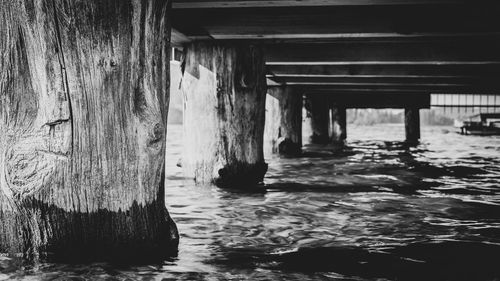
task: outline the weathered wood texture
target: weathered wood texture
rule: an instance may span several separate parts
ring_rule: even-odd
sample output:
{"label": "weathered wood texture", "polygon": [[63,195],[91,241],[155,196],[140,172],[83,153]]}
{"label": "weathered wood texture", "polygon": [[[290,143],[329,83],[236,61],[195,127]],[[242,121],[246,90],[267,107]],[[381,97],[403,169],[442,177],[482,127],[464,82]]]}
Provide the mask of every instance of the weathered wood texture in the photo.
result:
{"label": "weathered wood texture", "polygon": [[278,143],[277,132],[279,132],[281,123],[281,112],[280,107],[279,100],[271,95],[268,94],[266,98],[266,103],[265,107],[266,111],[265,116],[264,146],[264,151],[266,158],[272,154],[278,154]]}
{"label": "weathered wood texture", "polygon": [[214,183],[220,186],[237,188],[242,186],[253,185],[262,181],[267,168],[263,154],[263,139],[265,116],[266,86],[265,67],[262,50],[259,46],[237,45],[219,45],[207,43],[195,43],[185,46],[184,72],[181,86],[184,97],[184,142],[183,167],[187,175],[193,178],[198,183]]}
{"label": "weathered wood texture", "polygon": [[170,21],[167,15],[169,3],[165,0],[142,1],[138,0],[13,0],[0,2],[0,219],[0,251],[22,252],[26,254],[53,253],[63,256],[81,257],[85,255],[104,257],[117,255],[121,258],[142,254],[165,253],[177,240],[176,228],[164,206],[164,169],[166,124],[169,96]]}
{"label": "weathered wood texture", "polygon": [[306,110],[306,118],[305,123],[311,127],[311,135],[309,138],[309,142],[315,144],[327,144],[329,141],[329,135],[328,131],[329,123],[329,106],[327,96],[322,94],[309,94],[311,95],[306,95],[305,99],[304,106]]}
{"label": "weathered wood texture", "polygon": [[273,152],[285,155],[296,155],[301,153],[302,141],[302,107],[303,103],[302,98],[302,93],[296,88],[284,86],[278,87],[268,87],[268,94],[278,100],[277,104],[272,104],[278,108],[270,110],[278,116],[268,122],[266,115],[266,126],[273,127],[273,124],[269,124],[269,122],[278,122],[278,125],[274,132],[266,131],[270,133],[273,145]]}
{"label": "weathered wood texture", "polygon": [[342,145],[345,143],[347,136],[347,128],[346,111],[346,107],[341,105],[332,104],[330,109],[331,119],[330,125],[331,127],[330,131],[331,131],[330,139],[332,144],[338,144]]}
{"label": "weathered wood texture", "polygon": [[419,109],[417,108],[405,108],[405,125],[406,141],[410,143],[417,143],[420,138],[420,124]]}

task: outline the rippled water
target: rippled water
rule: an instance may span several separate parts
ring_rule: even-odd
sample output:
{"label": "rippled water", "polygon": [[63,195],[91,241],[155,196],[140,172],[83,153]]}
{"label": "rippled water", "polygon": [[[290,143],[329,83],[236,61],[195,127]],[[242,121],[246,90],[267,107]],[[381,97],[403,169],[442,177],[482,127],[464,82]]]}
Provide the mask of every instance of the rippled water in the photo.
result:
{"label": "rippled water", "polygon": [[0,260],[0,280],[8,278],[39,279],[81,279],[206,280],[323,280],[500,280],[500,137],[461,136],[455,133],[453,128],[439,127],[422,127],[422,144],[416,147],[408,147],[399,141],[405,138],[403,125],[380,125],[367,127],[348,126],[349,146],[341,151],[326,147],[307,146],[305,156],[298,158],[268,157],[269,168],[265,189],[254,192],[238,192],[207,186],[194,186],[176,165],[181,149],[180,126],[170,126],[168,134],[167,188],[166,192],[168,209],[177,223],[181,236],[178,257],[164,263],[144,266],[119,266],[107,264],[77,265],[43,264],[34,269],[21,269],[5,258]]}

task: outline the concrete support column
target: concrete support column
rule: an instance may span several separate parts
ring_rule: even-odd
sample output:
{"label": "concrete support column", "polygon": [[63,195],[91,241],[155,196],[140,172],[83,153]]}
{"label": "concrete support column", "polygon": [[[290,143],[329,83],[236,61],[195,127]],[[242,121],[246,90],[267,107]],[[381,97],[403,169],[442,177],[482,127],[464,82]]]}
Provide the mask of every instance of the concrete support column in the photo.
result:
{"label": "concrete support column", "polygon": [[266,87],[265,64],[262,48],[256,46],[248,45],[237,45],[209,43],[193,43],[185,46],[185,66],[181,86],[184,98],[184,150],[182,162],[186,175],[191,177],[198,183],[214,183],[219,186],[236,188],[253,185],[262,181],[267,169],[263,154],[263,140],[265,116]]}
{"label": "concrete support column", "polygon": [[332,144],[344,144],[347,137],[347,131],[346,112],[346,108],[343,106],[339,106],[332,103],[331,110],[331,133],[330,138]]}
{"label": "concrete support column", "polygon": [[306,123],[308,123],[311,128],[311,135],[309,138],[310,143],[317,144],[327,144],[329,141],[328,129],[329,125],[329,107],[326,95],[316,94],[306,95],[305,105],[306,113]]}
{"label": "concrete support column", "polygon": [[[272,152],[284,155],[296,155],[301,153],[302,141],[302,94],[297,89],[287,86],[273,87],[268,88],[269,102],[267,102],[266,109],[268,114],[266,117],[266,136],[267,142],[272,148]],[[274,97],[275,101],[272,100]]]}
{"label": "concrete support column", "polygon": [[405,108],[405,123],[406,141],[410,143],[417,143],[420,138],[420,124],[419,109],[417,108]]}

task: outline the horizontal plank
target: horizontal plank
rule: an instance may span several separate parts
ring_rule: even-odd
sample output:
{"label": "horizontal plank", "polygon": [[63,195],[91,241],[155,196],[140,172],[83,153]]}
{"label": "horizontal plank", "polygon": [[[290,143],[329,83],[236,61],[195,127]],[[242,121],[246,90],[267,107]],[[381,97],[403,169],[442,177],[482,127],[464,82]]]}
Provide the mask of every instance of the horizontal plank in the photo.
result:
{"label": "horizontal plank", "polygon": [[438,75],[434,76],[430,75],[371,75],[347,75],[313,74],[267,74],[266,77],[271,78],[290,80],[303,79],[316,79],[320,80],[325,79],[350,79],[354,80],[363,79],[418,79],[471,79],[478,78],[477,76],[469,75],[470,76],[442,75]]}
{"label": "horizontal plank", "polygon": [[339,61],[330,61],[322,60],[320,61],[267,61],[266,64],[268,66],[389,66],[417,66],[446,66],[453,67],[460,66],[458,67],[467,66],[494,66],[500,64],[500,60],[480,61],[438,60],[416,61],[407,60],[403,61],[390,60],[386,61],[376,60],[378,61],[349,61],[345,60]]}
{"label": "horizontal plank", "polygon": [[332,104],[342,106],[348,108],[403,108],[411,106],[418,108],[430,108],[430,93],[409,92],[404,94],[396,93],[388,93],[380,92],[376,94],[370,93],[336,93],[329,95],[329,99]]}
{"label": "horizontal plank", "polygon": [[289,75],[293,76],[308,75],[318,75],[340,77],[349,77],[353,76],[364,77],[383,76],[396,77],[436,77],[443,76],[466,77],[474,76],[487,77],[497,77],[500,72],[500,64],[479,64],[447,65],[430,65],[410,64],[406,65],[396,64],[348,64],[343,65],[339,64],[329,65],[322,65],[268,64],[267,69],[268,73],[277,76]]}
{"label": "horizontal plank", "polygon": [[[434,38],[448,38],[452,37],[459,38],[468,38],[473,41],[475,37],[496,36],[500,36],[500,31],[489,31],[483,32],[479,31],[473,32],[461,32],[457,31],[453,32],[428,32],[405,34],[392,32],[382,33],[325,33],[300,33],[295,30],[294,33],[274,33],[268,34],[268,32],[244,34],[218,33],[211,33],[209,39],[223,40],[254,41],[264,41],[268,44],[273,42],[280,43],[284,41],[291,43],[306,43],[310,42],[319,43],[325,43],[343,41],[378,41],[382,39],[391,40],[393,39],[408,38],[429,39]],[[190,36],[188,41],[197,40],[206,40],[208,36]]]}
{"label": "horizontal plank", "polygon": [[171,43],[173,47],[181,46],[184,44],[191,42],[191,39],[186,36],[186,35],[174,28],[172,28],[171,31]]}
{"label": "horizontal plank", "polygon": [[455,104],[433,104],[432,107],[451,108],[499,108],[500,110],[500,105],[496,105],[476,104],[465,105]]}
{"label": "horizontal plank", "polygon": [[389,88],[410,89],[428,89],[451,88],[468,88],[472,87],[483,88],[485,86],[464,84],[458,83],[459,84],[451,83],[416,83],[412,84],[404,83],[386,83],[382,82],[378,83],[358,83],[354,82],[350,83],[332,82],[285,82],[286,85],[316,86],[326,86],[334,88],[347,89],[353,88],[354,89],[360,88],[373,89],[385,89]]}
{"label": "horizontal plank", "polygon": [[271,41],[316,40],[348,40],[368,38],[390,38],[400,36],[406,37],[453,36],[473,36],[477,34],[486,34],[500,31],[500,3],[487,4],[463,5],[373,6],[296,7],[236,9],[214,9],[209,12],[205,9],[181,9],[172,11],[172,23],[174,27],[187,36],[194,40],[200,40],[211,38],[222,40],[267,40]]}
{"label": "horizontal plank", "polygon": [[281,84],[282,83],[278,83],[273,80],[269,79],[265,80],[267,81],[267,86],[280,86]]}
{"label": "horizontal plank", "polygon": [[337,76],[319,75],[296,76],[292,75],[283,76],[279,75],[268,75],[268,78],[278,83],[326,83],[338,85],[363,85],[380,84],[403,85],[490,85],[490,86],[494,85],[500,87],[500,80],[496,77],[492,77],[488,79],[484,77],[434,77],[430,76],[426,77],[416,76],[418,77],[390,76],[347,76],[341,77]]}
{"label": "horizontal plank", "polygon": [[489,63],[498,63],[500,60],[500,40],[497,38],[485,38],[481,40],[439,40],[420,42],[403,41],[377,42],[342,43],[316,44],[312,43],[308,44],[276,44],[266,46],[266,61],[268,65],[289,63],[294,64],[311,64],[316,63],[327,64],[336,63],[338,64],[347,62],[363,64],[374,64],[384,62],[392,64],[434,64]]}
{"label": "horizontal plank", "polygon": [[247,1],[238,0],[175,0],[172,5],[174,9],[212,8],[238,8],[261,7],[281,7],[302,6],[300,7],[309,6],[329,6],[374,5],[410,5],[433,4],[453,4],[471,2],[466,0],[245,0]]}
{"label": "horizontal plank", "polygon": [[325,92],[329,93],[334,92],[395,92],[399,93],[412,92],[442,93],[459,94],[487,94],[500,95],[499,87],[487,87],[463,85],[379,85],[374,84],[372,85],[339,85],[324,83],[288,83],[289,86],[301,87],[307,92]]}

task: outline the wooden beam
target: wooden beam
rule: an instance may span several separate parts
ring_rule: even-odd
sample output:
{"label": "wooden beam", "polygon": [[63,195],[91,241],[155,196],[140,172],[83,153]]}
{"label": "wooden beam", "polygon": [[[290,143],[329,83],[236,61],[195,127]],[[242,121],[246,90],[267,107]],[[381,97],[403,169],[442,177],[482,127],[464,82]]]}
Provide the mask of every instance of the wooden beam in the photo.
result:
{"label": "wooden beam", "polygon": [[423,42],[418,41],[414,42],[408,41],[341,43],[317,44],[312,43],[296,44],[274,44],[266,47],[266,60],[268,65],[289,63],[309,65],[320,64],[347,64],[347,62],[362,64],[379,64],[383,63],[398,64],[465,64],[470,63],[474,64],[485,63],[500,63],[500,41],[496,38],[485,38],[481,40],[435,40]]}
{"label": "wooden beam", "polygon": [[472,5],[435,5],[433,1],[424,5],[364,6],[295,7],[291,6],[270,8],[266,7],[257,8],[211,9],[209,13],[205,8],[193,9],[178,9],[173,12],[173,26],[190,38],[198,40],[207,36],[222,40],[268,40],[272,42],[279,41],[327,41],[392,38],[431,37],[448,37],[452,36],[467,37],[493,34],[500,32],[500,4],[491,2]]}
{"label": "wooden beam", "polygon": [[[225,33],[211,33],[211,38],[218,40],[243,40],[279,42],[283,42],[283,41],[296,43],[311,42],[321,42],[325,43],[338,41],[353,40],[367,40],[374,41],[384,39],[415,38],[427,39],[436,38],[459,37],[464,37],[469,38],[473,41],[474,37],[495,36],[500,36],[500,32],[490,32],[465,32],[461,33],[445,32],[420,32],[409,34],[404,34],[395,32],[363,33],[316,33],[312,32],[302,33],[283,33],[277,34],[273,33],[269,34],[264,33],[239,34]],[[203,38],[199,36],[192,36],[191,40],[199,40]]]}
{"label": "wooden beam", "polygon": [[436,91],[452,89],[454,90],[473,89],[483,89],[496,90],[490,87],[473,86],[465,84],[416,84],[394,83],[340,83],[318,82],[289,82],[285,85],[295,86],[312,87],[345,90],[355,90],[359,89],[364,90],[373,90],[402,89],[406,89],[416,91]]}
{"label": "wooden beam", "polygon": [[403,95],[415,95],[413,94],[426,95],[431,93],[429,91],[403,90],[401,92],[397,92],[390,90],[383,90],[385,89],[377,90],[334,90],[326,88],[305,88],[304,91],[305,94],[326,94],[334,99],[338,96],[347,95],[353,95],[368,94],[377,96],[378,95],[392,95],[396,93]]}
{"label": "wooden beam", "polygon": [[340,6],[363,5],[410,5],[433,4],[460,4],[472,1],[464,0],[247,0],[245,1],[239,0],[176,0],[173,3],[173,9],[188,9],[211,8],[242,8],[265,7],[288,7],[297,6],[301,7],[310,6]]}
{"label": "wooden beam", "polygon": [[267,74],[266,77],[271,78],[290,80],[294,80],[296,78],[300,79],[315,78],[322,78],[331,79],[335,78],[340,79],[345,79],[349,78],[356,79],[360,78],[361,79],[375,78],[384,79],[446,79],[462,79],[460,78],[468,79],[472,79],[477,77],[469,74],[469,76],[465,75],[461,76],[451,75],[439,75],[435,76],[431,75],[348,75],[310,74]]}
{"label": "wooden beam", "polygon": [[500,72],[500,64],[475,64],[451,65],[418,65],[386,64],[348,64],[301,65],[289,64],[267,64],[267,72],[275,76],[282,76],[321,75],[335,77],[372,77],[376,76],[399,77],[450,77],[469,77],[473,76],[486,77],[497,77]]}
{"label": "wooden beam", "polygon": [[451,76],[443,77],[437,77],[429,76],[425,77],[419,76],[414,77],[394,76],[370,76],[366,77],[354,76],[345,76],[311,75],[284,75],[268,75],[268,78],[278,83],[326,83],[338,85],[365,85],[378,84],[401,85],[496,85],[500,87],[500,82],[497,77],[494,77],[487,79],[480,77],[455,77]]}
{"label": "wooden beam", "polygon": [[283,84],[284,83],[279,83],[275,81],[268,78],[265,80],[267,81],[267,85],[268,87],[271,86],[279,86]]}
{"label": "wooden beam", "polygon": [[171,43],[172,47],[179,47],[191,41],[191,39],[189,38],[181,32],[174,28],[172,28],[171,31]]}
{"label": "wooden beam", "polygon": [[372,93],[381,92],[400,92],[398,93],[410,92],[446,93],[455,94],[493,94],[500,93],[500,89],[499,87],[467,85],[448,85],[446,84],[412,85],[382,84],[342,85],[326,83],[288,83],[285,85],[301,87],[310,92],[330,92],[334,91],[339,92],[374,92]]}
{"label": "wooden beam", "polygon": [[300,66],[343,66],[347,65],[352,66],[379,66],[396,65],[405,67],[406,66],[466,66],[470,65],[477,66],[485,66],[498,65],[500,64],[500,60],[486,61],[460,61],[456,60],[452,61],[437,60],[431,61],[412,61],[408,60],[404,61],[395,61],[397,60],[389,61],[324,61],[269,61],[265,64],[269,66],[282,65],[287,66],[291,65]]}
{"label": "wooden beam", "polygon": [[337,105],[348,108],[404,108],[410,106],[410,105],[416,108],[430,108],[430,93],[410,92],[404,94],[388,92],[384,93],[379,93],[375,95],[371,93],[362,92],[360,93],[332,93],[330,96],[330,100],[333,105]]}

